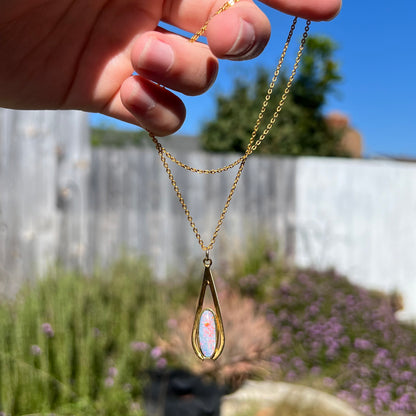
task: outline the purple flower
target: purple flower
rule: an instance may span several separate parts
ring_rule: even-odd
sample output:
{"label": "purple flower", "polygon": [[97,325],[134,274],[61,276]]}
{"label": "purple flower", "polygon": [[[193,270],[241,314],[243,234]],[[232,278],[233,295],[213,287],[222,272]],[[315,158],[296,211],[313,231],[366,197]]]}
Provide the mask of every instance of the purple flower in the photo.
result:
{"label": "purple flower", "polygon": [[386,358],[383,364],[385,368],[390,369],[391,369],[394,363],[392,359],[388,358]]}
{"label": "purple flower", "polygon": [[315,376],[321,374],[322,371],[320,367],[315,366],[310,369],[310,374]]}
{"label": "purple flower", "polygon": [[[275,320],[268,319],[274,329],[280,355],[271,358],[272,365],[278,365],[287,381],[296,381],[308,372],[311,377],[319,377],[325,385],[334,389],[337,396],[347,401],[365,416],[405,416],[416,415],[416,355],[413,348],[416,337],[416,331],[414,326],[402,324],[396,320],[387,296],[354,286],[344,278],[330,273],[326,274],[310,272],[306,274],[298,273],[295,279],[283,283],[274,295],[276,299],[267,304],[268,311],[274,312]],[[347,376],[334,380],[328,376],[332,373],[332,363],[344,370]]]}
{"label": "purple flower", "polygon": [[32,345],[31,348],[31,354],[34,356],[38,356],[40,355],[42,351],[40,347],[37,345]]}
{"label": "purple flower", "polygon": [[350,403],[355,402],[355,398],[353,396],[350,392],[345,390],[342,390],[337,393],[337,397],[340,398],[340,399]]}
{"label": "purple flower", "polygon": [[374,390],[374,394],[376,401],[378,401],[381,403],[386,404],[390,402],[391,400],[391,393],[387,390],[383,388],[377,388]]}
{"label": "purple flower", "polygon": [[372,393],[370,389],[368,388],[363,388],[361,392],[361,394],[360,399],[365,402],[369,401],[372,395]]}
{"label": "purple flower", "polygon": [[400,377],[402,381],[407,382],[411,381],[413,378],[413,373],[410,371],[405,371],[401,373]]}
{"label": "purple flower", "polygon": [[118,373],[118,369],[115,367],[110,367],[108,370],[108,376],[112,378],[115,378],[116,377]]}
{"label": "purple flower", "polygon": [[359,350],[369,350],[373,347],[371,342],[365,339],[357,338],[356,338],[354,342],[354,347]]}
{"label": "purple flower", "polygon": [[378,349],[377,350],[376,355],[373,361],[373,365],[375,366],[379,366],[383,365],[388,367],[388,365],[389,361],[388,357],[389,353],[386,349],[380,348]]}
{"label": "purple flower", "polygon": [[275,326],[279,324],[279,322],[278,318],[275,314],[271,312],[267,312],[266,314],[266,318],[269,323],[273,326]]}
{"label": "purple flower", "polygon": [[273,355],[271,358],[271,362],[274,364],[278,364],[277,365],[281,364],[283,360],[281,356],[277,355]]}
{"label": "purple flower", "polygon": [[151,351],[150,353],[152,358],[155,359],[159,359],[157,358],[161,357],[162,353],[162,349],[159,347],[154,347]]}
{"label": "purple flower", "polygon": [[305,364],[303,360],[301,358],[297,357],[295,357],[292,361],[294,367],[298,370],[302,372],[305,368]]}
{"label": "purple flower", "polygon": [[281,333],[279,338],[279,342],[282,347],[286,347],[291,345],[292,343],[292,337],[290,332],[288,331],[286,331]]}
{"label": "purple flower", "polygon": [[349,355],[348,360],[353,363],[357,363],[359,361],[359,357],[357,353],[354,352]]}
{"label": "purple flower", "polygon": [[365,415],[372,415],[372,411],[370,406],[366,404],[361,404],[363,405],[358,406],[358,410]]}
{"label": "purple flower", "polygon": [[363,365],[359,367],[358,370],[360,377],[361,377],[365,378],[370,376],[372,373],[371,369],[370,369],[364,365]]}
{"label": "purple flower", "polygon": [[324,377],[323,382],[324,386],[331,388],[335,387],[336,386],[336,382],[333,378],[329,377]]}
{"label": "purple flower", "polygon": [[327,358],[333,360],[337,355],[337,348],[335,348],[331,346],[326,352],[325,354]]}
{"label": "purple flower", "polygon": [[407,366],[408,362],[408,361],[407,357],[401,357],[396,360],[396,366],[402,368],[406,366]]}
{"label": "purple flower", "polygon": [[286,380],[288,381],[292,381],[296,380],[297,376],[295,372],[291,370],[292,371],[289,371],[286,375]]}
{"label": "purple flower", "polygon": [[314,351],[319,351],[321,348],[321,343],[318,341],[313,341],[311,345],[311,349]]}
{"label": "purple flower", "polygon": [[112,387],[114,384],[114,379],[111,377],[107,377],[105,380],[105,386],[108,387]]}
{"label": "purple flower", "polygon": [[396,388],[396,395],[399,396],[403,395],[404,394],[406,390],[406,386],[402,385],[401,385]]}
{"label": "purple flower", "polygon": [[304,273],[300,273],[298,276],[298,281],[303,285],[308,285],[312,282],[311,281],[310,277],[306,274]]}
{"label": "purple flower", "polygon": [[412,400],[411,396],[408,394],[403,394],[397,401],[392,403],[390,406],[390,410],[395,411],[410,412],[415,409],[414,408],[412,404],[412,401],[414,404],[414,399]]}
{"label": "purple flower", "polygon": [[342,346],[346,346],[350,345],[351,340],[350,339],[348,336],[344,335],[345,336],[341,337],[340,341],[339,341]]}
{"label": "purple flower", "polygon": [[45,335],[50,338],[52,338],[54,336],[54,332],[52,327],[50,323],[43,323],[42,326],[42,330]]}
{"label": "purple flower", "polygon": [[160,369],[165,368],[167,364],[167,360],[166,359],[162,357],[163,358],[159,358],[156,363],[156,367]]}
{"label": "purple flower", "polygon": [[131,350],[136,352],[140,352],[145,351],[148,349],[149,349],[149,345],[145,342],[132,342],[130,345]]}

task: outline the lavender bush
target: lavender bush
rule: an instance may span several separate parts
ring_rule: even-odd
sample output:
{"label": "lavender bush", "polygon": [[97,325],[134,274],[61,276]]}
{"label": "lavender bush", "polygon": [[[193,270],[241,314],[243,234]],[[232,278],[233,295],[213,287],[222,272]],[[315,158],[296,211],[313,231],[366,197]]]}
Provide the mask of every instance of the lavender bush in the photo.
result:
{"label": "lavender bush", "polygon": [[[416,415],[416,327],[398,322],[395,316],[395,304],[390,297],[352,285],[347,279],[332,272],[323,273],[311,272],[295,272],[292,277],[283,281],[267,300],[268,310],[268,319],[272,323],[279,353],[271,357],[271,362],[275,369],[276,376],[287,381],[311,384],[330,391],[351,404],[364,415],[402,415]],[[270,273],[265,274],[264,269],[259,274],[249,276],[240,281],[243,292],[259,293],[258,286],[269,285],[273,277]],[[281,280],[281,271],[277,271],[278,279]]]}

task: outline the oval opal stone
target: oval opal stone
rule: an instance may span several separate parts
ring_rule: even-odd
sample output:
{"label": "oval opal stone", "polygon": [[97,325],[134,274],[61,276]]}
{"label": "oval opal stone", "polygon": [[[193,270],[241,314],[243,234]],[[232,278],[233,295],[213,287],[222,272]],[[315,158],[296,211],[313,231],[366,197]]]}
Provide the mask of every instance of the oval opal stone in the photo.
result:
{"label": "oval opal stone", "polygon": [[204,357],[208,358],[212,357],[215,351],[217,340],[217,335],[215,317],[214,313],[210,309],[205,309],[202,313],[200,318],[199,327],[199,342],[201,351]]}

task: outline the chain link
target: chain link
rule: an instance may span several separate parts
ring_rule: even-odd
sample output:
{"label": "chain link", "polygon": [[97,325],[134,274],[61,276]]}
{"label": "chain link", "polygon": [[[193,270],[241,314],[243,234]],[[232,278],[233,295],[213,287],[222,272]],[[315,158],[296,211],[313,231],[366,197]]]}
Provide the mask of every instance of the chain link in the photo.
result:
{"label": "chain link", "polygon": [[243,170],[246,159],[242,160],[231,188],[225,204],[210,242],[208,245],[205,245],[187,206],[172,173],[160,144],[156,144],[156,148],[162,163],[168,175],[174,190],[183,209],[190,225],[203,251],[207,252],[212,249],[228,210],[230,204]]}
{"label": "chain link", "polygon": [[229,0],[211,16],[199,30],[190,38],[190,42],[192,43],[196,41],[199,37],[203,35],[207,29],[209,23],[212,18],[213,17],[223,12],[232,6],[240,0]]}
{"label": "chain link", "polygon": [[291,89],[300,61],[304,48],[311,22],[307,21],[292,72],[280,101],[274,113],[260,137],[255,141],[256,136],[261,122],[264,116],[265,111],[268,105],[278,77],[297,22],[297,18],[295,17],[291,26],[290,31],[272,79],[269,85],[267,92],[257,119],[253,129],[249,143],[243,156],[228,165],[215,169],[201,169],[193,167],[179,160],[162,146],[153,133],[148,132],[154,143],[159,144],[165,156],[182,168],[194,173],[205,174],[214,174],[227,171],[238,165],[256,150],[267,135],[275,123]]}
{"label": "chain link", "polygon": [[[277,120],[289,93],[297,71],[305,45],[310,27],[311,21],[307,20],[303,35],[300,44],[292,71],[281,99],[273,114],[265,128],[256,141],[256,138],[260,125],[274,89],[279,74],[297,23],[297,17],[295,17],[292,24],[280,58],[275,70],[260,111],[252,132],[248,146],[243,156],[231,163],[218,169],[198,169],[181,162],[163,147],[154,134],[148,131],[148,133],[154,143],[160,158],[175,192],[199,244],[206,253],[213,248],[217,237],[224,220],[244,167],[246,160],[261,144],[266,137]],[[194,173],[205,174],[215,174],[227,171],[239,164],[239,167],[213,234],[209,244],[205,245],[186,203],[175,180],[168,163],[167,158],[182,168]],[[206,30],[211,18],[191,37],[190,42],[195,42]],[[230,0],[223,5],[213,16],[218,15],[240,0]]]}

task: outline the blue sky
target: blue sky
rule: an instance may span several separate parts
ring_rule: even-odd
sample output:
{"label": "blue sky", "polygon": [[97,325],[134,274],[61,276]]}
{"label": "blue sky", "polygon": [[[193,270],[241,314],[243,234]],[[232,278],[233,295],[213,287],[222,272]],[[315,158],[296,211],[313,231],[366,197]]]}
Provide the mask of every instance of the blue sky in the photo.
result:
{"label": "blue sky", "polygon": [[[338,45],[336,56],[343,79],[336,92],[329,98],[326,111],[340,111],[349,116],[352,126],[359,130],[363,137],[367,156],[416,156],[416,53],[414,24],[416,12],[416,2],[409,0],[394,2],[369,0],[365,1],[351,0],[344,0],[343,8],[339,16],[331,22],[312,23],[311,34],[329,35]],[[246,76],[254,71],[257,66],[262,65],[269,69],[272,74],[292,19],[280,13],[261,5],[272,23],[272,37],[267,47],[261,56],[249,62],[222,62],[217,81],[210,91],[199,97],[183,97],[187,110],[187,119],[178,133],[196,135],[203,123],[215,116],[215,98],[218,93],[225,93],[231,90],[235,76]],[[136,128],[122,123],[118,123],[102,116],[91,115],[91,123],[95,125],[105,123],[121,128]],[[297,40],[301,34],[303,21],[299,21]],[[293,50],[286,60],[292,59],[295,53]]]}

